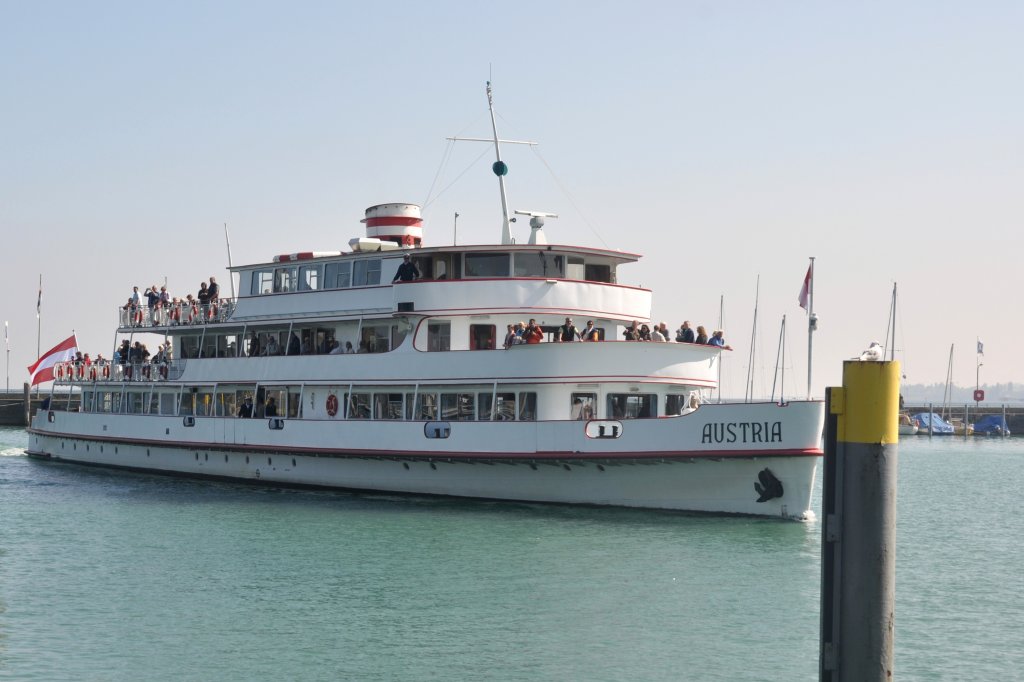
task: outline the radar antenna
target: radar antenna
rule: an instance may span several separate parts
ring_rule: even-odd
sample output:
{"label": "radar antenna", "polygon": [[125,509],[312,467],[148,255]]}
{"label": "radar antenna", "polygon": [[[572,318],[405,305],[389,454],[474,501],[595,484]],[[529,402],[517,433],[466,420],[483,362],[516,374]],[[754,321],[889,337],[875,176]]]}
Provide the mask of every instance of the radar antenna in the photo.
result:
{"label": "radar antenna", "polygon": [[530,216],[530,220],[531,234],[529,240],[529,244],[547,244],[547,240],[543,231],[543,227],[545,223],[544,218],[558,218],[557,214],[545,212],[518,210],[513,211],[518,215],[526,215]]}

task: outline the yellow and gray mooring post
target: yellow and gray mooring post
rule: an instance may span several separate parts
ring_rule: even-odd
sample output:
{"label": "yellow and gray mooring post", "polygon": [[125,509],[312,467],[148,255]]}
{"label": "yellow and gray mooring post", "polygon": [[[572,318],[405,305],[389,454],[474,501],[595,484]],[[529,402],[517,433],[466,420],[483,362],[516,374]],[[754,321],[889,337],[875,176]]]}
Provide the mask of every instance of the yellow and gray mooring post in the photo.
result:
{"label": "yellow and gray mooring post", "polygon": [[869,682],[893,679],[896,496],[898,449],[899,362],[846,361],[843,370],[843,387],[827,389],[822,521],[821,627],[819,677],[822,682]]}

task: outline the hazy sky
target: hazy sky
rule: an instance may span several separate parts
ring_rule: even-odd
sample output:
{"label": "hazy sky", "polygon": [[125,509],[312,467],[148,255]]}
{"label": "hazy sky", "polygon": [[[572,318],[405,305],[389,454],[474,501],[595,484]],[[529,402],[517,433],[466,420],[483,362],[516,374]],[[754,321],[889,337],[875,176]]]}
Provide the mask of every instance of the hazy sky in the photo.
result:
{"label": "hazy sky", "polygon": [[[229,223],[235,265],[301,250],[347,249],[366,207],[383,202],[426,202],[452,135],[489,135],[484,82],[492,76],[502,137],[540,141],[540,148],[506,147],[510,207],[559,213],[547,226],[548,241],[620,248],[646,255],[620,272],[620,281],[654,289],[654,317],[675,329],[684,318],[715,327],[724,295],[727,339],[736,350],[727,356],[724,393],[742,396],[749,362],[756,281],[760,274],[759,342],[755,345],[755,394],[770,393],[782,315],[787,315],[786,394],[805,392],[807,320],[796,299],[810,256],[816,256],[814,393],[841,382],[841,362],[884,338],[893,281],[901,289],[897,345],[910,383],[943,382],[952,343],[956,384],[974,385],[976,336],[986,343],[982,382],[1024,382],[1020,290],[1024,172],[1024,4],[1012,2],[809,3],[805,2],[512,2],[508,3],[10,2],[0,3],[0,221],[5,288],[0,317],[10,321],[10,383],[19,387],[36,355],[36,288],[43,275],[42,347],[48,348],[76,329],[82,350],[110,354],[117,310],[135,285],[163,284],[182,296],[227,266],[222,223]],[[425,243],[451,244],[453,212],[460,212],[458,243],[492,243],[500,237],[500,204],[485,145],[457,143],[425,209]],[[530,232],[524,220],[514,231],[521,242]]]}

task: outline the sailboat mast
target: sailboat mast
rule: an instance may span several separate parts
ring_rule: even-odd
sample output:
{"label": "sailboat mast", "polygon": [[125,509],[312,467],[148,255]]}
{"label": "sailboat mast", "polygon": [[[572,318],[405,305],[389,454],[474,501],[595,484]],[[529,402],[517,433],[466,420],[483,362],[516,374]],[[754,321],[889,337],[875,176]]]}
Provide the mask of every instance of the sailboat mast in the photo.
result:
{"label": "sailboat mast", "polygon": [[502,160],[500,154],[500,148],[493,105],[493,98],[491,82],[487,81],[486,89],[495,150],[496,160],[492,167],[493,172],[498,177],[503,217],[501,244],[513,244],[510,225],[510,216],[508,208],[504,177],[508,171],[508,167]]}
{"label": "sailboat mast", "polygon": [[891,322],[892,334],[891,339],[890,360],[894,362],[895,348],[896,343],[895,340],[896,316],[897,290],[897,283],[894,282],[892,297],[891,312]]}
{"label": "sailboat mast", "polygon": [[755,357],[756,338],[759,301],[759,287],[760,275],[758,275],[756,281],[755,302],[748,367],[748,371],[746,393],[745,397],[747,402],[751,402],[753,398],[754,367]]}

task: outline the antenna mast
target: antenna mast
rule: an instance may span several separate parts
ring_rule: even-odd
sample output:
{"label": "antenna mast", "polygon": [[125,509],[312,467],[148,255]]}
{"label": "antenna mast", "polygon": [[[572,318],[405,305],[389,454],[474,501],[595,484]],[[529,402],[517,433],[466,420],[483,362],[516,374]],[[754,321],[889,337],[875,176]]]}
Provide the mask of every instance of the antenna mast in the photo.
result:
{"label": "antenna mast", "polygon": [[510,217],[508,209],[504,177],[508,171],[507,165],[501,160],[499,140],[493,106],[493,99],[491,82],[487,81],[486,89],[496,157],[496,161],[492,166],[492,170],[498,178],[499,184],[502,208],[502,231],[501,244],[513,244],[510,225]]}

